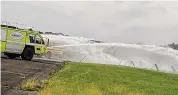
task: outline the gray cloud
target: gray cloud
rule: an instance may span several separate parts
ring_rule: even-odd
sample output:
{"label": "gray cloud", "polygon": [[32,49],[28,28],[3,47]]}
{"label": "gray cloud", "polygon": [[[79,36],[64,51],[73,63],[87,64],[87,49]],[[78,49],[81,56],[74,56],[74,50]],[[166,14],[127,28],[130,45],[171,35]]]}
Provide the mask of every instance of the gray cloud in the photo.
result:
{"label": "gray cloud", "polygon": [[85,37],[94,38],[98,40],[103,40],[107,42],[124,42],[128,43],[129,42],[133,43],[142,42],[146,44],[166,44],[174,42],[178,43],[178,10],[177,11],[178,2],[125,2],[121,1],[111,2],[91,2],[87,1],[83,2],[76,2],[78,1],[73,2],[55,1],[51,2],[47,1],[33,1],[29,2],[15,1],[17,2],[9,1],[2,1],[2,20],[6,20],[12,22],[16,22],[26,24],[30,26],[34,26],[38,30],[46,32],[46,31],[59,32],[75,36],[81,36]]}

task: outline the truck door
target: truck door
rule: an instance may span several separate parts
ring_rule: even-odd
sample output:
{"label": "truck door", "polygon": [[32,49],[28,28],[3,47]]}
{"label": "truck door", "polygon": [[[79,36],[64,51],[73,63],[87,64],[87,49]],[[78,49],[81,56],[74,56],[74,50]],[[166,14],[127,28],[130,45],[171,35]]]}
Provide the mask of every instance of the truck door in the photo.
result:
{"label": "truck door", "polygon": [[42,46],[41,43],[42,43],[41,39],[39,35],[36,35],[35,38],[35,45],[36,43],[35,48],[35,53],[37,54],[41,54],[41,50]]}
{"label": "truck door", "polygon": [[47,49],[47,46],[46,48],[44,40],[45,39],[41,38],[42,42],[42,46],[41,50],[42,48],[41,53],[45,53]]}

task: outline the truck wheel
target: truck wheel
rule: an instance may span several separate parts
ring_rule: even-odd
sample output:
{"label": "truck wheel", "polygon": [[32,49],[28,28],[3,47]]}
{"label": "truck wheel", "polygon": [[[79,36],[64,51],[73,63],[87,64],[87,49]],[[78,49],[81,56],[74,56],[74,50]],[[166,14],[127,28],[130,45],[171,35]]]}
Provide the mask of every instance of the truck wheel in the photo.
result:
{"label": "truck wheel", "polygon": [[22,59],[27,60],[31,60],[32,59],[34,55],[34,51],[30,48],[26,47],[28,48],[25,48],[21,56]]}
{"label": "truck wheel", "polygon": [[4,55],[7,55],[10,59],[14,59],[18,56],[15,54],[11,53],[7,53]]}

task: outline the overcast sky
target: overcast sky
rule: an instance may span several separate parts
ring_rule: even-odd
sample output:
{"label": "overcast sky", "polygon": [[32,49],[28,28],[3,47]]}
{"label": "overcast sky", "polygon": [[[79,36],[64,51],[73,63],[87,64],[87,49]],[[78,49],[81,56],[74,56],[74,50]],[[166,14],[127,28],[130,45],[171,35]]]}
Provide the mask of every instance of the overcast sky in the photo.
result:
{"label": "overcast sky", "polygon": [[12,2],[6,2],[2,2],[2,11],[1,13],[2,19],[11,22],[16,22],[29,25],[27,26],[32,26],[39,30],[43,32],[60,32],[74,36],[93,38],[98,40],[102,40],[108,42],[116,42],[133,43],[142,42],[145,44],[156,44],[158,45],[171,43],[173,42],[178,43],[178,2],[174,1],[175,2],[159,2],[161,1],[153,2],[143,2],[129,1],[125,2],[121,1],[116,2],[86,1],[82,2],[76,1],[71,2],[71,1],[66,2],[58,1],[49,2],[49,1],[38,1],[29,2],[31,1],[25,2],[20,1]]}

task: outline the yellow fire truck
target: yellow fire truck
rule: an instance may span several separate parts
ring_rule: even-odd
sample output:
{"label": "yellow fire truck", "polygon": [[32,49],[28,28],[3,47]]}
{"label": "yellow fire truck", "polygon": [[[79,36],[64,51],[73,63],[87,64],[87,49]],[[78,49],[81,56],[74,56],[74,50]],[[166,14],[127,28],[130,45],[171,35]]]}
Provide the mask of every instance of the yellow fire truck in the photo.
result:
{"label": "yellow fire truck", "polygon": [[5,56],[6,54],[9,58],[13,59],[21,56],[22,59],[26,60],[30,60],[32,59],[34,55],[40,55],[45,53],[49,51],[47,51],[47,47],[49,44],[49,39],[45,40],[40,34],[39,32],[34,30],[31,28],[26,29],[22,29],[16,26],[1,24],[1,42],[0,40],[1,46],[0,45],[1,51],[2,54],[3,52]]}

